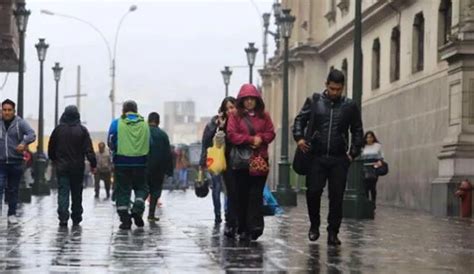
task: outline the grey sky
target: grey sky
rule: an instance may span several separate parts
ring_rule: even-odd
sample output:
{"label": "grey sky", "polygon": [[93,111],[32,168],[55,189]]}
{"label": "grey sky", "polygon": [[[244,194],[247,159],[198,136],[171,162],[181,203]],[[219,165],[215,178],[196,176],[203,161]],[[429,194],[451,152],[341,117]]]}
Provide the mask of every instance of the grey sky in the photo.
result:
{"label": "grey sky", "polygon": [[[257,65],[262,65],[263,61],[261,52],[262,34],[260,17],[251,0],[190,0],[116,1],[108,0],[96,1],[66,0],[57,1],[29,0],[27,6],[32,12],[29,22],[26,45],[27,69],[25,76],[25,117],[38,115],[39,66],[34,45],[41,36],[50,44],[45,65],[45,132],[49,133],[53,126],[54,104],[54,82],[51,68],[57,60],[64,68],[60,89],[60,112],[66,105],[75,103],[75,99],[62,99],[63,95],[76,93],[76,66],[82,65],[82,90],[89,95],[81,100],[81,113],[91,131],[106,130],[110,122],[110,102],[108,98],[110,90],[109,64],[106,47],[98,34],[85,24],[65,18],[40,14],[42,8],[60,13],[77,16],[92,23],[102,31],[113,47],[114,34],[119,20],[132,3],[138,5],[138,10],[128,16],[121,29],[117,57],[117,81],[116,102],[131,98],[138,100],[140,112],[144,115],[153,110],[162,111],[164,101],[194,99],[197,103],[197,116],[208,116],[214,114],[224,94],[224,88],[220,71],[224,65],[246,65],[245,48],[248,42],[254,41],[260,50],[257,57]],[[248,81],[248,68],[234,68],[230,88],[231,95],[235,95],[242,83]],[[17,99],[17,73],[11,73],[6,86],[1,92],[1,98]],[[273,0],[254,0],[261,12],[270,11]],[[274,42],[270,39],[269,53],[273,51]],[[0,84],[6,75],[0,73]]]}

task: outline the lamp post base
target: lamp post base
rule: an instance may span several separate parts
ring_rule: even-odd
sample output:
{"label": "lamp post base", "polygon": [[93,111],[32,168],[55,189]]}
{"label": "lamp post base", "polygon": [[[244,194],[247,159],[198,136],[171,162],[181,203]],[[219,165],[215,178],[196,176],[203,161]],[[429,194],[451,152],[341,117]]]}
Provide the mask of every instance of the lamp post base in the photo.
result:
{"label": "lamp post base", "polygon": [[348,178],[348,186],[345,193],[343,203],[343,218],[362,219],[374,219],[374,211],[375,207],[374,203],[368,200],[365,194],[363,187],[363,161],[356,159],[352,163],[349,169]]}
{"label": "lamp post base", "polygon": [[277,191],[273,193],[278,202],[280,206],[297,206],[297,195],[295,191],[291,188],[290,183],[290,166],[291,164],[287,161],[284,160],[279,163],[279,179],[280,181],[277,187]]}
{"label": "lamp post base", "polygon": [[31,203],[32,197],[32,189],[28,187],[20,187],[19,192],[19,201],[22,203]]}
{"label": "lamp post base", "polygon": [[47,160],[45,156],[43,155],[37,155],[37,156],[34,163],[35,167],[35,181],[32,187],[32,194],[35,195],[50,195],[50,188],[46,181],[45,175],[47,164]]}
{"label": "lamp post base", "polygon": [[297,194],[294,190],[290,189],[289,190],[283,191],[278,191],[271,193],[274,195],[278,202],[280,206],[297,206]]}

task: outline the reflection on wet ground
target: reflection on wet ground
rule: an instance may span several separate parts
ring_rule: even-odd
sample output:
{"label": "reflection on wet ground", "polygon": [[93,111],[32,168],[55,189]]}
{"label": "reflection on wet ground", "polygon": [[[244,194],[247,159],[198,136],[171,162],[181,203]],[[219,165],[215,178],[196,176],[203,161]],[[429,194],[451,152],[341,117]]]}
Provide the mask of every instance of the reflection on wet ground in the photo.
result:
{"label": "reflection on wet ground", "polygon": [[[56,213],[56,195],[33,198],[33,203],[21,206],[21,223],[15,226],[8,226],[6,222],[6,209],[4,205],[0,219],[0,271],[32,273],[36,272],[86,272],[93,273],[116,272],[202,273],[287,271],[292,272],[321,273],[474,273],[474,223],[472,219],[464,220],[456,218],[438,218],[423,213],[387,207],[378,206],[376,219],[363,221],[344,220],[340,235],[343,242],[341,247],[333,248],[326,246],[326,230],[322,228],[319,242],[311,243],[307,240],[308,221],[304,196],[299,197],[299,207],[286,209],[285,214],[277,217],[266,217],[265,233],[257,242],[241,243],[222,236],[223,225],[214,227],[211,197],[198,200],[191,191],[164,193],[161,220],[155,224],[147,224],[144,228],[121,232],[118,228],[119,222],[111,201],[93,199],[93,189],[85,189],[84,194],[84,221],[80,227],[59,228]],[[326,202],[323,203],[323,217],[327,211]]]}

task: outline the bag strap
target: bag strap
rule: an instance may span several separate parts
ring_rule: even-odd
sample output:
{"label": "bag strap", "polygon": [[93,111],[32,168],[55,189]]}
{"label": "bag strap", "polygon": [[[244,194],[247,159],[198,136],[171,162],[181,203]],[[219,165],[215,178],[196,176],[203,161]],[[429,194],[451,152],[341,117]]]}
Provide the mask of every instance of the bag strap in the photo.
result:
{"label": "bag strap", "polygon": [[313,137],[308,135],[312,134],[315,135],[312,133],[314,125],[314,122],[316,114],[316,106],[320,99],[320,94],[316,93],[314,93],[312,100],[311,111],[309,123],[307,131],[306,136],[307,141],[310,141],[312,138]]}
{"label": "bag strap", "polygon": [[244,116],[243,119],[246,124],[248,129],[251,136],[255,136],[256,134],[255,130],[248,116]]}

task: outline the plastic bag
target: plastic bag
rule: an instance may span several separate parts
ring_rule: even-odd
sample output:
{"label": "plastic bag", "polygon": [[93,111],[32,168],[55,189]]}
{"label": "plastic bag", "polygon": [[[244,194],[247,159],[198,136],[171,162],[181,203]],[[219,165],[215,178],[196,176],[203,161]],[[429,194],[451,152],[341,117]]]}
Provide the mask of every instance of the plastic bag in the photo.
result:
{"label": "plastic bag", "polygon": [[223,145],[220,146],[214,145],[213,146],[207,149],[207,167],[208,171],[215,175],[216,175],[220,174],[226,170],[227,166],[225,156],[225,146]]}

